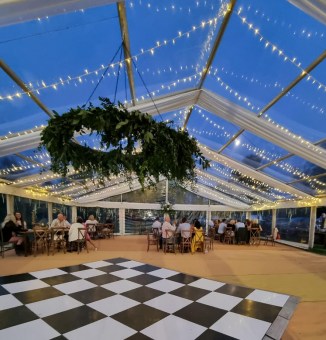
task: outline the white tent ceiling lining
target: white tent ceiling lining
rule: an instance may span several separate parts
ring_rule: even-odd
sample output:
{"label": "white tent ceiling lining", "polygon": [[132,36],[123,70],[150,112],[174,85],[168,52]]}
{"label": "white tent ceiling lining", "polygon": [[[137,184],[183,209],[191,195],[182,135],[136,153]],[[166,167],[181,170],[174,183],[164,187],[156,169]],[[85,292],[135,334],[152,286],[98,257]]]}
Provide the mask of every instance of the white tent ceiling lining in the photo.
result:
{"label": "white tent ceiling lining", "polygon": [[106,5],[112,3],[120,2],[122,0],[2,0],[0,3],[0,26],[10,25],[13,24],[54,15],[63,14],[69,12],[93,7]]}
{"label": "white tent ceiling lining", "polygon": [[313,197],[305,193],[286,184],[272,178],[245,165],[233,160],[228,157],[218,153],[203,145],[199,144],[201,151],[204,156],[217,162],[227,166],[240,172],[251,177],[255,178],[260,181],[267,184],[272,187],[277,188],[287,193],[294,195],[300,199],[309,197]]}
{"label": "white tent ceiling lining", "polygon": [[226,99],[206,90],[202,90],[197,104],[208,111],[213,113],[226,120],[250,132],[284,149],[325,169],[326,169],[326,150],[318,146],[314,145],[308,141],[303,139],[299,136],[294,137],[295,135],[282,129],[263,119],[256,116],[251,112],[237,105]]}
{"label": "white tent ceiling lining", "polygon": [[196,172],[198,176],[202,176],[216,182],[228,187],[233,190],[240,193],[253,197],[260,201],[269,202],[273,202],[262,195],[260,195],[254,192],[242,187],[239,185],[229,182],[215,176],[211,175],[206,172],[196,168]]}
{"label": "white tent ceiling lining", "polygon": [[[201,91],[197,90],[193,90],[166,96],[156,99],[155,103],[161,113],[194,105],[198,97],[198,105],[211,112],[283,148],[323,168],[326,168],[326,153],[324,149],[317,147],[306,141],[298,143],[294,138],[289,136],[283,131],[278,129],[262,119],[256,117],[250,112],[206,90]],[[20,21],[34,19],[39,16],[54,15],[67,11],[71,11],[83,8],[98,6],[111,3],[118,2],[109,0],[83,0],[79,1],[57,0],[44,0],[46,1],[37,0],[27,1],[21,0],[13,1],[9,0],[0,2],[0,26]],[[267,176],[225,156],[218,154],[210,150],[207,157],[211,158],[213,152],[214,158],[219,158],[222,165],[226,162],[234,168],[243,173],[256,178],[270,185],[302,198],[310,196],[281,182]],[[40,132],[37,131],[23,136],[14,137],[0,142],[1,149],[0,156],[8,155],[38,147],[40,139]],[[322,11],[323,1],[288,0],[302,7],[305,5],[311,9],[308,12],[315,14]],[[140,109],[141,111],[156,115],[157,111],[153,103],[149,101],[140,103],[130,109]],[[273,132],[271,137],[269,131]]]}
{"label": "white tent ceiling lining", "polygon": [[222,203],[223,205],[227,205],[232,207],[233,208],[242,209],[246,210],[250,208],[250,206],[238,200],[234,199],[227,195],[220,192],[217,192],[207,187],[200,184],[196,184],[195,186],[195,190],[194,190],[189,186],[183,186],[185,189],[203,197]]}
{"label": "white tent ceiling lining", "polygon": [[[249,111],[207,90],[188,90],[181,93],[161,97],[155,100],[156,105],[160,113],[168,112],[174,110],[193,105],[195,99],[200,91],[198,105],[206,110],[215,114],[226,120],[231,122],[292,153],[314,164],[326,169],[326,150],[307,141],[298,136],[295,139],[293,134],[275,126],[271,123],[254,115]],[[36,148],[41,140],[37,138],[37,132],[26,135],[23,135],[0,141],[1,150],[0,156],[4,156],[13,153],[15,153],[30,149],[32,144]],[[128,108],[131,110],[135,109],[155,115],[157,111],[152,101],[147,101],[136,106]]]}
{"label": "white tent ceiling lining", "polygon": [[[195,98],[199,97],[199,105],[206,109],[251,131],[272,142],[276,139],[268,133],[274,126],[264,120],[255,116],[246,110],[206,90],[187,90],[180,93],[160,97],[155,100],[155,104],[161,113],[167,112],[187,106],[193,105]],[[214,155],[214,160],[223,163],[228,163],[230,167],[266,183],[271,186],[292,194],[300,198],[310,196],[305,193],[289,186],[281,182],[241,164],[211,150],[207,153],[207,148],[204,153],[209,159]],[[38,147],[40,140],[41,129],[34,132],[26,134],[23,133],[15,137],[0,140],[1,151],[0,149],[0,156],[4,156]],[[319,149],[325,154],[323,149],[318,148],[318,152],[307,147],[311,145],[315,148],[311,143],[305,143],[307,152],[301,151],[300,154],[296,152],[298,143],[294,143],[292,138],[280,129],[274,128],[275,132],[283,142],[275,143],[301,157],[306,158],[313,163],[317,157],[320,159],[320,154]],[[128,109],[132,110],[136,109],[156,115],[157,111],[152,101],[148,100]],[[326,158],[322,160],[322,165],[326,164]],[[287,148],[288,143],[292,145],[292,148]]]}
{"label": "white tent ceiling lining", "polygon": [[315,18],[324,24],[326,24],[326,1],[324,0],[288,0],[288,1],[302,10]]}

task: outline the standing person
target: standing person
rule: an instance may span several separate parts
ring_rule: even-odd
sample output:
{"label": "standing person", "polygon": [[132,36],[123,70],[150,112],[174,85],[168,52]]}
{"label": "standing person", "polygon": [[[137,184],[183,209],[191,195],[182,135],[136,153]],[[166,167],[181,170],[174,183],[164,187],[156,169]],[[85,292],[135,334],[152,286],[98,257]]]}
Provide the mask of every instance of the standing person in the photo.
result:
{"label": "standing person", "polygon": [[19,212],[15,212],[15,216],[16,222],[15,222],[17,226],[23,229],[27,229],[27,225],[23,218],[21,213]]}
{"label": "standing person", "polygon": [[237,220],[236,224],[235,225],[236,230],[235,234],[236,238],[236,243],[238,244],[242,242],[246,242],[246,230],[245,225],[241,220]]}
{"label": "standing person", "polygon": [[250,232],[252,224],[251,220],[247,219],[246,219],[245,223],[246,231],[246,243],[249,244],[250,240]]}
{"label": "standing person", "polygon": [[222,219],[222,222],[219,224],[218,229],[218,233],[220,236],[220,241],[223,242],[224,240],[224,236],[226,228],[227,228],[226,219]]}

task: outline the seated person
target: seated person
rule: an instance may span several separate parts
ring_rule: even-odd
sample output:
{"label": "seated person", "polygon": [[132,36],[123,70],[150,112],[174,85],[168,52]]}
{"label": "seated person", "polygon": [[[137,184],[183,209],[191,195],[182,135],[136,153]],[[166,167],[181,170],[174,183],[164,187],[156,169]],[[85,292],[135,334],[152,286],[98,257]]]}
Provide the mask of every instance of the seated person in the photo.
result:
{"label": "seated person", "polygon": [[155,228],[156,229],[158,234],[161,234],[161,225],[162,227],[160,220],[159,222],[159,217],[156,217],[156,218],[153,224],[152,223],[152,228],[153,232]]}
{"label": "seated person", "polygon": [[50,228],[68,228],[70,227],[70,223],[66,220],[65,216],[61,213],[60,212],[57,216],[57,218],[52,221]]}
{"label": "seated person", "polygon": [[192,254],[193,253],[199,248],[202,249],[203,252],[204,248],[204,238],[203,229],[199,221],[197,219],[195,222],[193,232],[194,230],[194,235],[192,239],[191,250]]}
{"label": "seated person", "polygon": [[222,219],[222,222],[219,224],[217,233],[220,234],[220,241],[223,242],[225,231],[227,227],[226,220],[227,219]]}
{"label": "seated person", "polygon": [[89,215],[88,220],[86,220],[85,224],[88,230],[88,232],[96,232],[96,227],[95,227],[98,222],[95,218],[94,215]]}
{"label": "seated person", "polygon": [[168,231],[175,231],[175,226],[171,225],[170,220],[170,218],[167,214],[164,219],[164,222],[162,226],[162,233],[160,243],[160,249],[162,246],[162,244],[166,242],[166,239],[168,235]]}
{"label": "seated person", "polygon": [[[76,242],[78,239],[78,229],[81,228],[85,229],[85,228],[83,224],[83,220],[81,217],[77,217],[77,222],[72,224],[70,227],[68,237],[68,239],[70,247],[70,252],[72,249],[72,242]],[[83,235],[85,234],[85,230],[83,231]]]}
{"label": "seated person", "polygon": [[191,236],[191,227],[189,223],[187,222],[187,218],[185,217],[183,217],[180,224],[179,225],[176,231],[176,234],[178,234],[178,243],[180,243],[182,238],[187,238]]}
{"label": "seated person", "polygon": [[23,218],[22,217],[21,213],[19,212],[15,212],[15,216],[16,222],[15,222],[17,226],[18,227],[19,227],[23,229],[27,230],[27,225]]}
{"label": "seated person", "polygon": [[24,230],[24,228],[16,225],[16,219],[14,215],[12,214],[8,214],[5,218],[1,226],[2,230],[3,237],[3,241],[15,244],[15,250],[17,255],[21,255],[24,251],[23,242],[23,238],[17,235],[20,232]]}

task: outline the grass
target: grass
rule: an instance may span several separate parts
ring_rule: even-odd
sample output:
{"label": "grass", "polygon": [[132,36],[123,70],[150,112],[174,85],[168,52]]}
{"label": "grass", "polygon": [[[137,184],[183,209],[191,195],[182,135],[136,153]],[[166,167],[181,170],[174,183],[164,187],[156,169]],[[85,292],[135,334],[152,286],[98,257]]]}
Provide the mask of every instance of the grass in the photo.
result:
{"label": "grass", "polygon": [[308,249],[309,252],[318,253],[316,254],[325,255],[326,257],[326,247],[323,245],[316,245],[312,248]]}

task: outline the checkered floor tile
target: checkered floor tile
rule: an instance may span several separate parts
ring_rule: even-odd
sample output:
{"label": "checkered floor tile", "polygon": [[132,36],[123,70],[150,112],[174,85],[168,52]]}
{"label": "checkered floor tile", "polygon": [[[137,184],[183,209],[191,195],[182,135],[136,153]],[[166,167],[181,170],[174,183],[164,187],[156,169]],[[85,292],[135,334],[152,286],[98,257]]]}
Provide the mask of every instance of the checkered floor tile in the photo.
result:
{"label": "checkered floor tile", "polygon": [[110,260],[87,263],[79,265],[9,276],[0,277],[0,339],[16,339],[21,338],[25,340],[68,339],[163,339],[189,340],[194,339],[277,339],[281,337],[298,301],[295,297],[277,293],[236,286],[202,278],[122,258],[115,258]]}

